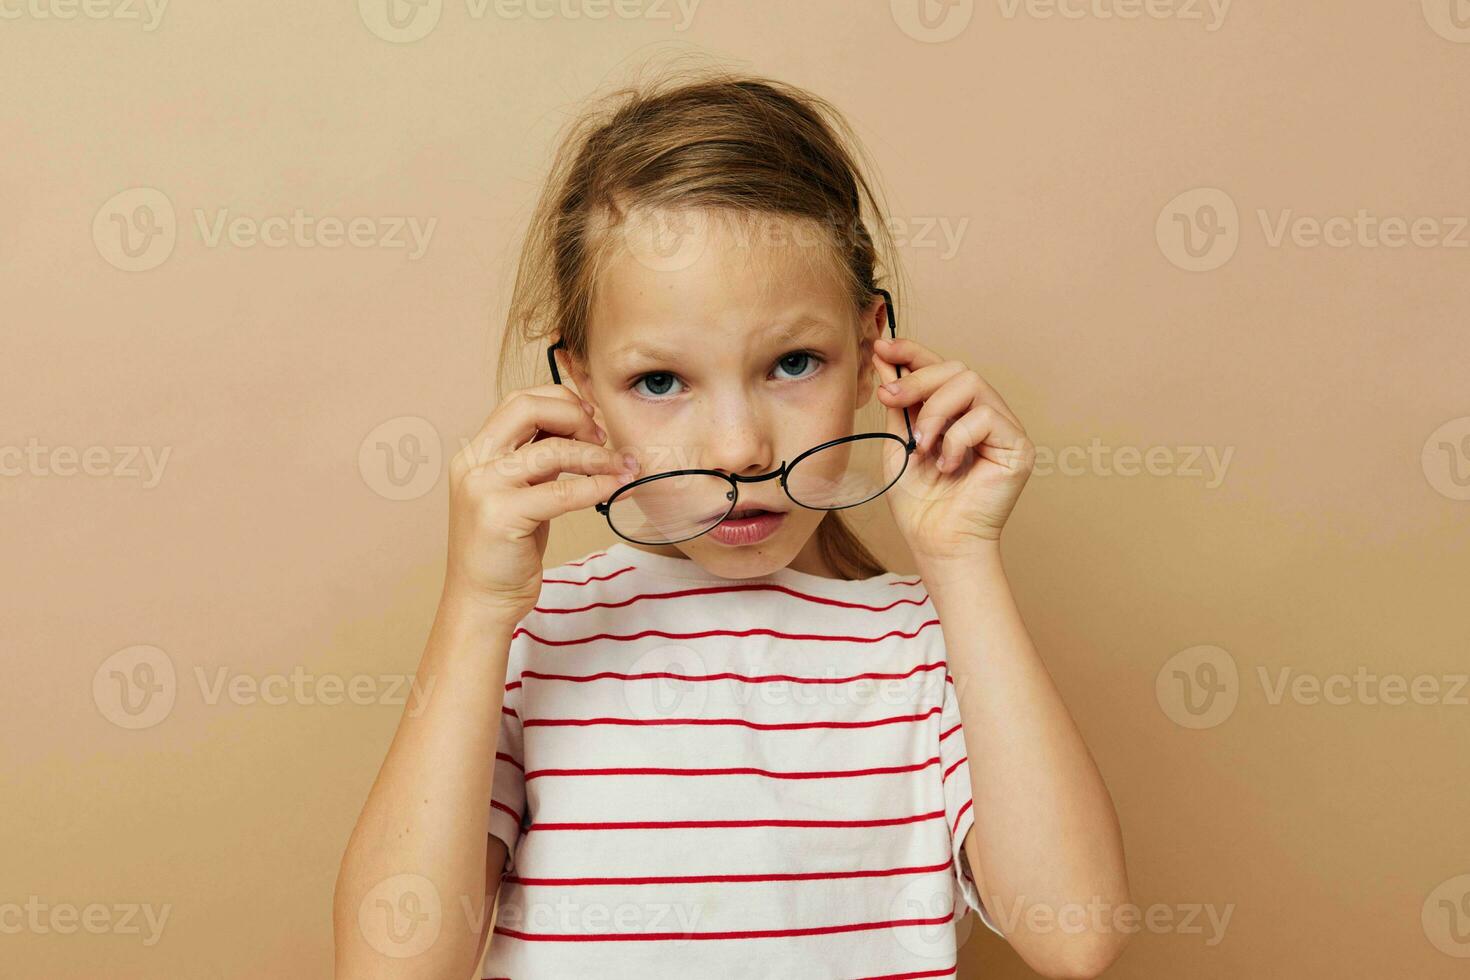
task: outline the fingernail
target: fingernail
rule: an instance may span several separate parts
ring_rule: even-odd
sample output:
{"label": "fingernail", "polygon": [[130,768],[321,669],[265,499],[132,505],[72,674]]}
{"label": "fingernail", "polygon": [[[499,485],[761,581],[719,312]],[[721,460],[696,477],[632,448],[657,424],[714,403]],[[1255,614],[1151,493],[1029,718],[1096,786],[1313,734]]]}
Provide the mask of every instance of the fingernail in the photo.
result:
{"label": "fingernail", "polygon": [[607,436],[606,431],[599,425],[595,425],[596,433],[600,441],[605,441]]}
{"label": "fingernail", "polygon": [[901,389],[900,384],[896,381],[892,382],[886,383],[882,386],[887,393],[897,395]]}
{"label": "fingernail", "polygon": [[632,473],[636,473],[638,468],[638,463],[637,456],[631,451],[624,451],[620,457],[621,464],[623,469]]}

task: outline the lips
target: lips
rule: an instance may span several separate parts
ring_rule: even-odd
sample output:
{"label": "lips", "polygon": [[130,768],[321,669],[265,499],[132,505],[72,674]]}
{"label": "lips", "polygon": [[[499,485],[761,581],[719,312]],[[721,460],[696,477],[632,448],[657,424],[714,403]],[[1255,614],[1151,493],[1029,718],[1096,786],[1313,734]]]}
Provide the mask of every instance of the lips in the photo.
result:
{"label": "lips", "polygon": [[764,508],[754,507],[740,507],[733,511],[727,516],[726,520],[734,520],[762,514],[777,513]]}

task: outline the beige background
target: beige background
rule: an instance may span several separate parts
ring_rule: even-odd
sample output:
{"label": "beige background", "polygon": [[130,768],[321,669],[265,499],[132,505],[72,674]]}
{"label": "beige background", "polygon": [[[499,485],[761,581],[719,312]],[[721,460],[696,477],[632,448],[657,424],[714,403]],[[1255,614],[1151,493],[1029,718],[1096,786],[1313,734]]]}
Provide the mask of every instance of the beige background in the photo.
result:
{"label": "beige background", "polygon": [[[1005,0],[956,4],[928,31],[911,2],[702,2],[687,24],[672,2],[608,8],[571,0],[554,17],[448,0],[422,39],[398,43],[371,3],[171,3],[150,30],[142,4],[91,0],[112,19],[61,19],[67,0],[0,1],[0,251],[3,654],[0,905],[43,904],[39,928],[0,909],[0,974],[30,978],[327,977],[331,968],[330,900],[339,855],[401,710],[392,678],[413,672],[441,585],[448,458],[490,410],[491,372],[515,251],[554,133],[579,100],[653,54],[694,50],[816,90],[848,112],[880,166],[912,279],[903,331],[975,367],[1002,391],[1042,448],[1107,451],[1034,476],[1006,534],[1007,563],[1028,622],[1111,786],[1125,829],[1135,902],[1159,911],[1108,975],[1123,978],[1464,976],[1470,959],[1470,793],[1466,792],[1467,553],[1470,549],[1470,274],[1470,4],[1320,0],[1232,5],[1221,22],[1203,0],[1131,6],[1127,0],[1072,0],[1073,19]],[[351,219],[375,242],[397,216],[435,224],[427,249],[209,241],[220,212],[259,221],[294,212]],[[1301,227],[1272,243],[1279,222],[1360,212],[1420,222],[1417,243],[1354,228],[1332,248]],[[963,950],[962,976],[1030,976],[1005,943],[977,930]],[[548,565],[607,543],[610,533],[590,511],[554,527]],[[912,568],[881,508],[859,522],[895,569]],[[1430,704],[1378,704],[1386,674],[1439,687]],[[1343,704],[1275,691],[1283,670],[1327,682]],[[93,904],[100,934],[57,932],[46,915]],[[1153,474],[1119,475],[1110,456],[1122,447],[1155,452]],[[117,908],[170,909],[152,945]],[[360,703],[320,704],[325,676],[358,682]],[[122,703],[119,679],[150,680],[157,697]],[[138,220],[140,255],[126,256],[115,217]],[[1221,479],[1188,455],[1231,453]],[[1190,906],[1231,914],[1222,939]],[[133,453],[170,454],[156,480]],[[1203,254],[1191,258],[1179,234],[1190,220]],[[1379,679],[1331,687],[1362,668]],[[278,689],[296,671],[318,680]]]}

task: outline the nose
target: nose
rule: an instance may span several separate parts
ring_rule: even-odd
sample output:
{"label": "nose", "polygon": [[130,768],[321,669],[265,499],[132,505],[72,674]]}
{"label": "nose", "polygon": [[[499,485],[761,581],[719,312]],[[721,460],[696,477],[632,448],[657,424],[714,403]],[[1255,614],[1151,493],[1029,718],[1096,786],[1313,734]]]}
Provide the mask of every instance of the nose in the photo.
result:
{"label": "nose", "polygon": [[712,413],[704,442],[707,461],[699,467],[739,476],[755,476],[767,473],[776,468],[774,443],[767,413],[746,399],[740,399],[732,404],[727,402]]}

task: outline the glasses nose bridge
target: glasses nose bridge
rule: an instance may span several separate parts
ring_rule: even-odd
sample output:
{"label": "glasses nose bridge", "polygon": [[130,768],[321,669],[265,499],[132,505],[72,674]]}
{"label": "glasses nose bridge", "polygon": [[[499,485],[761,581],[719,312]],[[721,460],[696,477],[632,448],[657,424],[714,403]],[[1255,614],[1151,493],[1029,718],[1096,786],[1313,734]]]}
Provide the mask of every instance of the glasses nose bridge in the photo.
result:
{"label": "glasses nose bridge", "polygon": [[783,477],[787,470],[787,462],[783,461],[778,468],[768,473],[757,476],[742,476],[734,474],[728,474],[728,478],[734,483],[757,483]]}

